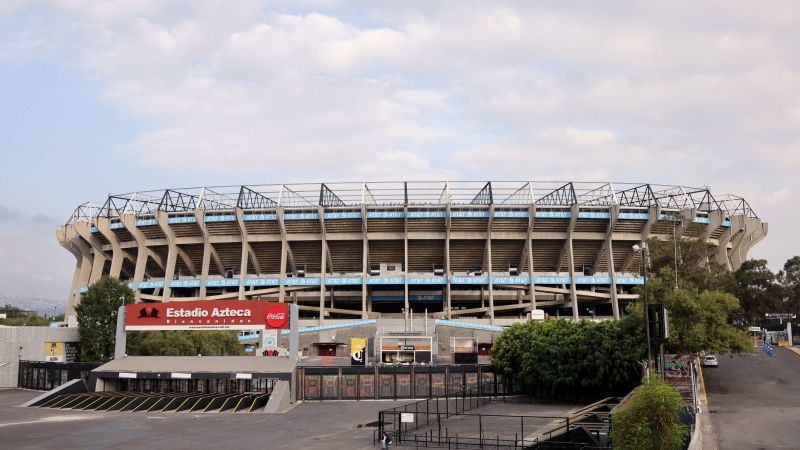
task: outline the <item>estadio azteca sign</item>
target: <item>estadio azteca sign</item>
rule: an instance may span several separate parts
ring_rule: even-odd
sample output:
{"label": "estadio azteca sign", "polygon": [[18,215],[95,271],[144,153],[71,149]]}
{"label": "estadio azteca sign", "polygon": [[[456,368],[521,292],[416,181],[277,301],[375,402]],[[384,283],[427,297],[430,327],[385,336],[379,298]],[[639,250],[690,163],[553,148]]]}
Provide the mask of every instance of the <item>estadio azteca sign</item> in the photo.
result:
{"label": "estadio azteca sign", "polygon": [[143,303],[126,305],[125,329],[130,331],[143,330],[244,330],[287,329],[289,322],[288,303],[273,303],[262,301],[228,300],[201,300],[182,302],[178,301],[159,303]]}

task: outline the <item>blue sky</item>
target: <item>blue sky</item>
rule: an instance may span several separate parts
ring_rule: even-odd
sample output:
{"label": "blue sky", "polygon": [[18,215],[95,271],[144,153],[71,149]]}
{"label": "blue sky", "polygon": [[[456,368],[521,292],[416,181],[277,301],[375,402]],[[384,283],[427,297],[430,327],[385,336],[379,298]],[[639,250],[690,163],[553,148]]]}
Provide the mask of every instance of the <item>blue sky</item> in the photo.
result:
{"label": "blue sky", "polygon": [[799,8],[794,1],[775,1],[768,9],[755,2],[718,5],[693,2],[615,2],[568,4],[561,2],[371,2],[368,7],[334,1],[256,2],[122,0],[117,2],[59,0],[33,3],[13,0],[0,4],[0,129],[3,170],[0,188],[0,260],[20,262],[0,271],[0,291],[60,299],[66,295],[74,261],[55,241],[54,231],[80,202],[103,200],[106,194],[166,187],[309,181],[412,179],[563,179],[696,185],[744,196],[770,225],[770,234],[750,255],[768,259],[775,270],[798,251],[797,211],[789,205],[800,186],[800,103]]}

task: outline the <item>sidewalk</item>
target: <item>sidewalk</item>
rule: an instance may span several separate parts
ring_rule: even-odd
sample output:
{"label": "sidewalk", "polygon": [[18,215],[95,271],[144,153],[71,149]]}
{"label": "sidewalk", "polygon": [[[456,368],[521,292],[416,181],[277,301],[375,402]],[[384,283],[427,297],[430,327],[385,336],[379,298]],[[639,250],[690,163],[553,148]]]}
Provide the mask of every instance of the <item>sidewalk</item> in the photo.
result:
{"label": "sidewalk", "polygon": [[706,393],[702,370],[702,366],[698,359],[698,371],[700,378],[701,388],[698,394],[698,406],[700,410],[698,416],[699,439],[696,448],[706,450],[718,450],[718,445],[714,434],[710,416],[708,401]]}

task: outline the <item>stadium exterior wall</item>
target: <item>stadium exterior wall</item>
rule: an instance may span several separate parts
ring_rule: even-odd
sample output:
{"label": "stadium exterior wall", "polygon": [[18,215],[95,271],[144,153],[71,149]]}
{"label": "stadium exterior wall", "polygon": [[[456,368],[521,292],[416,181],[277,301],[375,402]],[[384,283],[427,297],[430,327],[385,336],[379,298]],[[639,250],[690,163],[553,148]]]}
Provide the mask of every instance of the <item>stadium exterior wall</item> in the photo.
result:
{"label": "stadium exterior wall", "polygon": [[601,183],[509,182],[401,182],[250,186],[163,190],[110,196],[99,208],[84,203],[57,232],[57,241],[75,256],[76,263],[68,297],[67,316],[73,316],[82,291],[105,275],[128,281],[140,301],[247,298],[297,302],[305,316],[314,316],[321,323],[333,318],[366,319],[428,309],[434,318],[476,317],[490,320],[503,316],[518,317],[535,308],[577,317],[598,314],[619,318],[621,304],[637,297],[632,289],[643,281],[638,274],[642,257],[631,248],[651,238],[696,238],[717,246],[717,262],[733,270],[745,260],[749,249],[765,237],[769,228],[740,196],[715,196],[706,188]]}

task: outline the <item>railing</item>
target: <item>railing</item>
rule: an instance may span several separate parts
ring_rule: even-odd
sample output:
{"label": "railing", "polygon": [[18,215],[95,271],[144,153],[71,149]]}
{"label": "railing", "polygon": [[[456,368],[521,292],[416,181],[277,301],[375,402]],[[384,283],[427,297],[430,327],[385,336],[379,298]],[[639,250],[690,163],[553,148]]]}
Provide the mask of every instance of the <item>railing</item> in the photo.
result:
{"label": "railing", "polygon": [[73,379],[80,379],[87,380],[89,372],[93,369],[101,365],[101,363],[93,362],[55,362],[33,361],[20,360],[19,364],[18,377],[18,387],[26,389],[41,390],[51,390]]}
{"label": "railing", "polygon": [[520,383],[504,382],[500,391],[493,385],[480,385],[440,397],[428,399],[380,411],[377,427],[373,436],[375,442],[379,442],[384,434],[390,436],[396,445],[424,447],[515,449],[531,448],[544,449],[587,449],[604,448],[610,427],[609,408],[619,403],[619,399],[612,397],[593,403],[567,416],[519,415],[479,413],[478,409],[494,402],[511,403],[530,403],[534,399],[520,394],[526,391]]}

